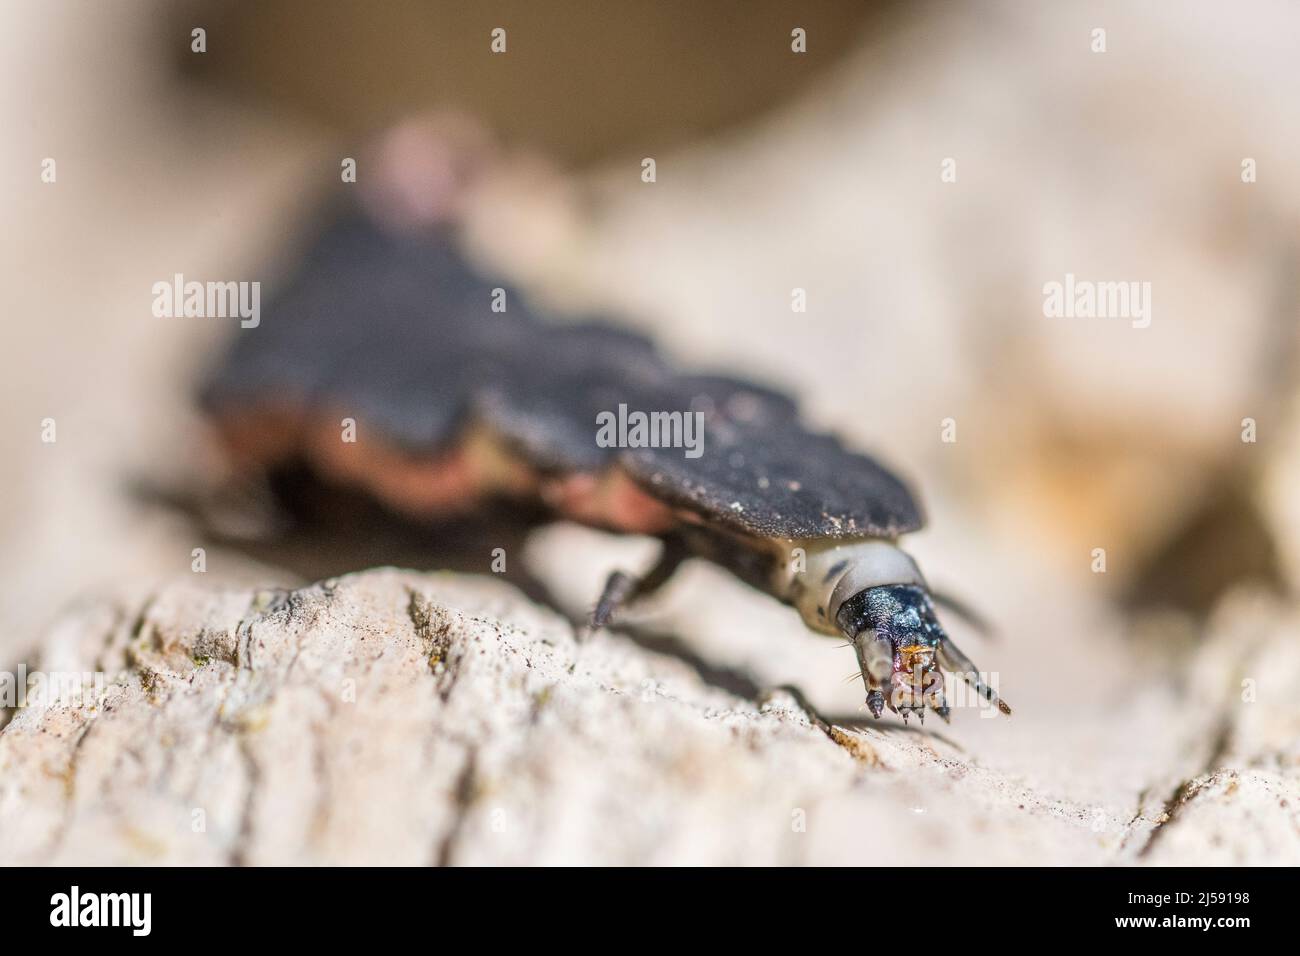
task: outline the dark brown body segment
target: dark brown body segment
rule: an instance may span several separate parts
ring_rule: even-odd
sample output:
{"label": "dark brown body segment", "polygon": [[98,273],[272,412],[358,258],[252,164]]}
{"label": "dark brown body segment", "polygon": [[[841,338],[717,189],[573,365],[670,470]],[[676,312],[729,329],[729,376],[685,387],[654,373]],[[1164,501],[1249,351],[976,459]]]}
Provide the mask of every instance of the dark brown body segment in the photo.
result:
{"label": "dark brown body segment", "polygon": [[[919,509],[903,483],[871,458],[845,450],[835,438],[806,431],[788,397],[727,377],[683,375],[671,369],[647,339],[606,324],[544,322],[510,291],[505,312],[492,312],[493,285],[474,275],[445,236],[393,237],[354,214],[330,226],[256,328],[242,329],[203,393],[203,401],[239,457],[268,467],[293,458],[305,459],[329,478],[358,484],[407,512],[429,516],[466,509],[488,495],[536,496],[571,518],[620,530],[661,534],[678,522],[715,524],[747,536],[778,538],[895,536],[921,527]],[[618,449],[597,446],[597,416],[625,404],[630,410],[704,413],[703,455],[689,459],[682,448]],[[339,421],[347,416],[357,422],[357,443],[341,442]]]}

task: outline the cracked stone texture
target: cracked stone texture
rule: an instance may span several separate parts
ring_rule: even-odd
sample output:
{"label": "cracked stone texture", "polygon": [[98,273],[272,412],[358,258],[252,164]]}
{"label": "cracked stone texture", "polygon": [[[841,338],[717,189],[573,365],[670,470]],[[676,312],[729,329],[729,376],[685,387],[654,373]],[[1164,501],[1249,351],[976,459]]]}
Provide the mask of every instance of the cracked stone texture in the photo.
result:
{"label": "cracked stone texture", "polygon": [[[861,728],[839,718],[823,733],[784,691],[761,703],[707,684],[696,667],[614,631],[579,645],[568,621],[494,578],[378,569],[291,590],[252,591],[173,584],[141,604],[90,603],[68,612],[46,637],[37,668],[107,672],[108,683],[87,701],[28,702],[0,732],[0,859],[2,863],[488,864],[501,863],[826,863],[913,866],[922,863],[1300,863],[1300,702],[1286,689],[1300,669],[1294,616],[1266,598],[1240,594],[1220,616],[1212,639],[1150,687],[1122,686],[1132,709],[1098,712],[1085,734],[1092,748],[1042,746],[1065,729],[1046,695],[1008,722],[964,712],[941,736],[886,722]],[[1252,703],[1241,701],[1244,672],[1257,674]]]}

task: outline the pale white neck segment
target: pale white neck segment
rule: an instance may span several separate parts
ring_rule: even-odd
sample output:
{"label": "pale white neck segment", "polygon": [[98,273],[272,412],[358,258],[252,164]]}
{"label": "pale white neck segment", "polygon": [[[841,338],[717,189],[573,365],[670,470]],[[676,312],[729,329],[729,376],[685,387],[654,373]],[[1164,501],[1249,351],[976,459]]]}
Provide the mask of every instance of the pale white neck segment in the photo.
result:
{"label": "pale white neck segment", "polygon": [[869,539],[836,543],[831,541],[811,541],[802,543],[804,569],[800,571],[793,560],[782,571],[785,595],[799,611],[807,627],[829,634],[839,634],[835,619],[842,604],[852,596],[868,588],[890,585],[916,585],[925,587],[926,582],[914,560],[890,541]]}

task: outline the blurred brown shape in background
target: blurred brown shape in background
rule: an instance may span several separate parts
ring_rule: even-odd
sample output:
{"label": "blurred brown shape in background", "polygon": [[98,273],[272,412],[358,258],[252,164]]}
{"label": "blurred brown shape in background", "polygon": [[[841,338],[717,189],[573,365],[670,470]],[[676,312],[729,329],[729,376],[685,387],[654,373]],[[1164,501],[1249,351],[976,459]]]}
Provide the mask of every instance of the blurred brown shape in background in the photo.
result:
{"label": "blurred brown shape in background", "polygon": [[[793,6],[781,0],[602,2],[595,0],[477,3],[409,0],[375,5],[336,0],[200,3],[194,11],[214,39],[205,57],[180,57],[185,70],[253,98],[308,115],[353,138],[367,135],[410,113],[449,105],[483,118],[509,142],[537,148],[560,162],[582,164],[622,151],[676,146],[779,104],[817,78],[857,43],[862,28],[887,14],[894,5],[853,0],[813,0]],[[816,56],[800,56],[790,50],[790,33],[803,27]],[[506,53],[486,58],[495,28],[506,29]]]}

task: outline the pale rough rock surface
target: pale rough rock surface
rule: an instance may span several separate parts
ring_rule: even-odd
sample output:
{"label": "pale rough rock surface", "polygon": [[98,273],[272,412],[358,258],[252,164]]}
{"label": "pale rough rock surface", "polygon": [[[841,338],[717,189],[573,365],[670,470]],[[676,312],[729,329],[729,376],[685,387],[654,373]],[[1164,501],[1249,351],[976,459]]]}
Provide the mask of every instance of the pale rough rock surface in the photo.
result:
{"label": "pale rough rock surface", "polygon": [[[942,738],[889,725],[821,731],[785,693],[761,705],[706,684],[693,667],[611,632],[579,645],[568,622],[493,578],[380,569],[293,590],[243,591],[180,585],[165,588],[140,607],[93,603],[68,612],[48,636],[36,666],[44,671],[103,670],[110,681],[99,698],[76,706],[36,701],[14,713],[0,735],[0,863],[484,864],[505,863],[830,863],[902,866],[988,862],[1297,863],[1300,857],[1300,705],[1287,689],[1300,669],[1294,621],[1266,599],[1241,598],[1174,684],[1138,698],[1126,732],[1143,757],[1140,769],[1096,774],[1091,754],[1068,741],[1053,746],[1050,710],[1020,714],[1012,722],[959,718]],[[960,747],[1017,720],[1038,744],[1006,748],[1006,757],[978,758]],[[1135,744],[1145,729],[1168,727],[1183,735],[1148,753]],[[1086,772],[1075,779],[1047,770],[1053,749]],[[1259,677],[1254,704],[1239,703],[1242,668]],[[1097,727],[1082,729],[1106,742],[1116,725],[1099,709]]]}

